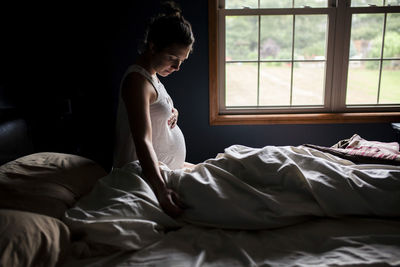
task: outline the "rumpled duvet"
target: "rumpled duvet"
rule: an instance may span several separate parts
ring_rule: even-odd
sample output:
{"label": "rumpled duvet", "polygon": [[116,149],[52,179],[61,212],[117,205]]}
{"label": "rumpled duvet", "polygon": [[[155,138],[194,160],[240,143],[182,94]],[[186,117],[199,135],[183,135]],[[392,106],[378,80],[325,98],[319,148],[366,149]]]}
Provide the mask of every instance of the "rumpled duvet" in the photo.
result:
{"label": "rumpled duvet", "polygon": [[357,165],[349,161],[315,149],[303,146],[268,146],[261,148],[252,148],[239,145],[235,145],[225,149],[224,153],[197,165],[193,169],[171,170],[162,166],[163,176],[168,185],[178,193],[187,207],[180,218],[174,219],[165,214],[160,207],[154,194],[150,187],[142,177],[141,168],[138,162],[132,162],[119,169],[114,169],[106,176],[100,179],[90,194],[84,197],[72,208],[66,211],[63,221],[71,228],[72,232],[82,234],[84,242],[92,246],[100,246],[112,247],[121,250],[139,250],[161,240],[168,232],[181,228],[194,226],[219,228],[234,230],[257,230],[274,229],[292,225],[312,219],[325,217],[340,218],[347,216],[359,216],[389,218],[400,217],[400,167],[389,165],[377,165],[371,164]]}

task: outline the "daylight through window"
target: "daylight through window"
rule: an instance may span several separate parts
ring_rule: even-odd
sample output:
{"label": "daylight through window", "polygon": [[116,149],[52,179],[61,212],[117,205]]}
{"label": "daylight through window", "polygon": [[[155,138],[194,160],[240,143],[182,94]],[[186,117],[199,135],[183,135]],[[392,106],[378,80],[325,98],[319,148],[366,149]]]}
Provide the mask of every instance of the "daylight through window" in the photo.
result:
{"label": "daylight through window", "polygon": [[351,1],[299,0],[285,0],[281,1],[263,0],[210,0],[210,51],[210,68],[210,115],[211,123],[219,124],[244,123],[293,123],[359,121],[364,113],[364,120],[379,121],[387,121],[400,120],[400,29],[400,1],[379,1],[355,0]]}

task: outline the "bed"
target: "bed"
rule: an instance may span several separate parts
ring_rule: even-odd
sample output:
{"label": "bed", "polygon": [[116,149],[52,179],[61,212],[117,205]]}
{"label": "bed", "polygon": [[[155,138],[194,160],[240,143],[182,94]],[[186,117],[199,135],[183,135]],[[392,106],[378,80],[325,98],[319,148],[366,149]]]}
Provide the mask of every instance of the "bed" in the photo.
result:
{"label": "bed", "polygon": [[163,176],[168,184],[178,192],[187,207],[180,218],[171,218],[161,210],[151,189],[141,174],[140,164],[134,162],[108,172],[92,160],[76,155],[49,152],[28,154],[9,161],[0,167],[0,236],[1,266],[257,266],[400,266],[400,156],[398,144],[369,141],[355,135],[328,148],[313,145],[291,146],[269,146],[258,148],[234,145],[212,158],[196,165],[194,169],[171,170],[161,165]]}

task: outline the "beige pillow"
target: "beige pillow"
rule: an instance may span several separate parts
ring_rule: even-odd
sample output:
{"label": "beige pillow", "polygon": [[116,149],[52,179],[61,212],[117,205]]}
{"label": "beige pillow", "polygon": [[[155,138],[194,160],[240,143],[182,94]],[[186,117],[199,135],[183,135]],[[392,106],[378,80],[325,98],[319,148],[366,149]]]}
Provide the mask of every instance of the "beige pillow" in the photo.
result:
{"label": "beige pillow", "polygon": [[13,210],[0,210],[0,266],[5,266],[9,267],[18,266],[56,266],[56,264],[61,262],[68,253],[70,246],[70,233],[67,226],[60,220],[46,216],[33,213]]}
{"label": "beige pillow", "polygon": [[107,174],[105,170],[97,163],[89,159],[77,155],[48,152],[43,152],[25,156],[0,166],[0,208],[12,209],[35,212],[57,218],[61,218],[66,209],[74,205],[77,200],[92,189],[97,180]]}

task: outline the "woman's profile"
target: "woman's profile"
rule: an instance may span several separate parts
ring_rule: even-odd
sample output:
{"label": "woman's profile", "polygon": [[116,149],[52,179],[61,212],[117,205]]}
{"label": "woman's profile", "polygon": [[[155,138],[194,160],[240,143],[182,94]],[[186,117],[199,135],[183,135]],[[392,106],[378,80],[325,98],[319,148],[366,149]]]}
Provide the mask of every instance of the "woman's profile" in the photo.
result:
{"label": "woman's profile", "polygon": [[177,125],[178,111],[174,108],[173,101],[156,75],[165,77],[180,69],[181,64],[187,59],[192,49],[194,41],[191,25],[182,15],[181,11],[173,1],[163,2],[163,12],[152,18],[145,34],[144,47],[135,63],[128,68],[121,82],[116,127],[116,136],[114,152],[113,167],[118,168],[131,161],[139,160],[145,177],[152,187],[163,210],[171,216],[178,216],[182,211],[182,205],[177,194],[166,186],[159,169],[160,161],[171,169],[178,169],[185,167],[186,150],[184,136]]}

